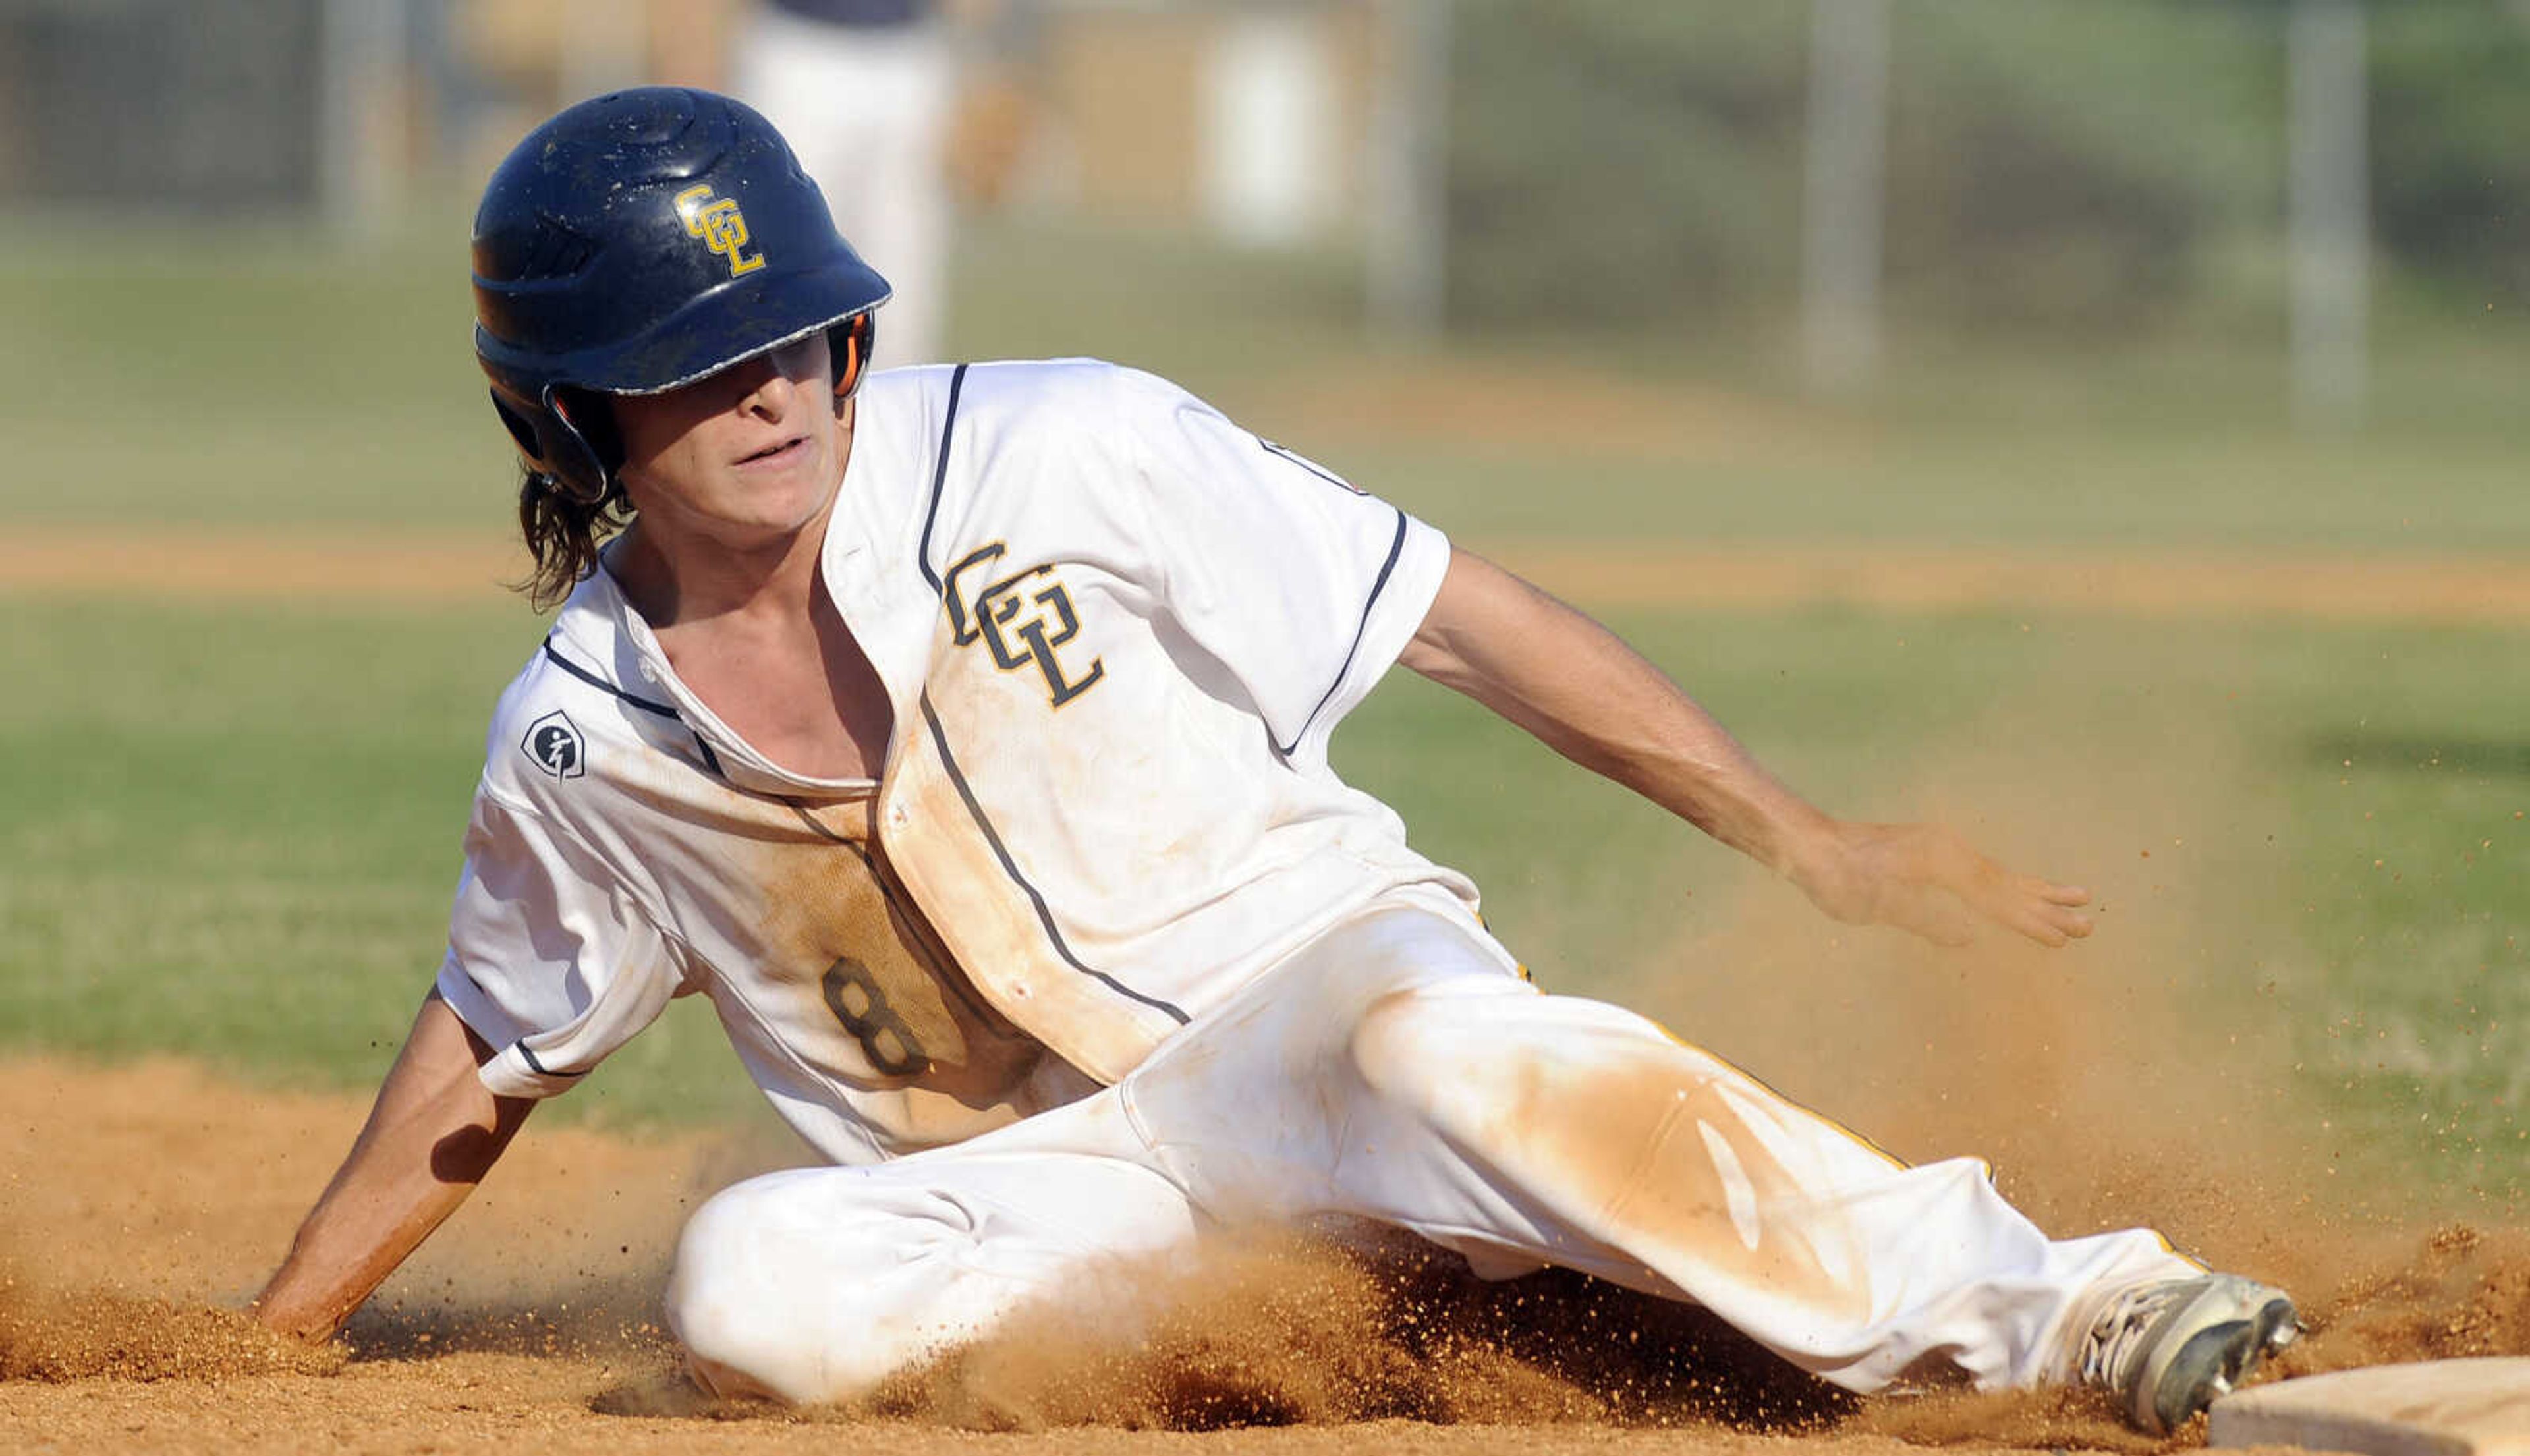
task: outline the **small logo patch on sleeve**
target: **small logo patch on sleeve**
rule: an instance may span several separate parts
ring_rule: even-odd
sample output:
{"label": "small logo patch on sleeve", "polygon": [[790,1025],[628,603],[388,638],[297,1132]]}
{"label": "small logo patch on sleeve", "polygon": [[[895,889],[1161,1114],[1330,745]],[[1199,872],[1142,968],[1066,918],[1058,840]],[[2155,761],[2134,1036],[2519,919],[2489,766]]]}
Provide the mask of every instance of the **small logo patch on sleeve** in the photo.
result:
{"label": "small logo patch on sleeve", "polygon": [[585,752],[583,736],[562,711],[556,709],[533,722],[522,743],[522,750],[547,775],[559,780],[583,777]]}

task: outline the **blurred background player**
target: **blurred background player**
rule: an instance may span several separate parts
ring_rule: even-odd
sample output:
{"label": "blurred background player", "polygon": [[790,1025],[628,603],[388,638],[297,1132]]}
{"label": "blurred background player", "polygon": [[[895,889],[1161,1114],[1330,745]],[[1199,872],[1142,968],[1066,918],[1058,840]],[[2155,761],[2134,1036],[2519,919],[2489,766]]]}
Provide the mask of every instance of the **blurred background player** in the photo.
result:
{"label": "blurred background player", "polygon": [[940,359],[952,202],[947,162],[958,76],[951,31],[931,0],[760,0],[736,35],[731,73],[734,91],[760,111],[789,138],[804,171],[817,183],[840,229],[899,290],[888,319],[887,351],[891,364],[920,364]]}

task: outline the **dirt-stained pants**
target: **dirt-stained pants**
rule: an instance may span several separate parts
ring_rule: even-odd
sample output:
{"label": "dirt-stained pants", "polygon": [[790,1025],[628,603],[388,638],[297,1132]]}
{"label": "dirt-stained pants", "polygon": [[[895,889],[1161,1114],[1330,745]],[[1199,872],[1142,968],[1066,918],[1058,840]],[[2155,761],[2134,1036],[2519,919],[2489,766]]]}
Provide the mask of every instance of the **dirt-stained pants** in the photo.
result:
{"label": "dirt-stained pants", "polygon": [[669,1319],[706,1384],[807,1403],[852,1397],[894,1372],[988,1332],[1015,1310],[1114,1261],[1192,1246],[1206,1226],[1350,1214],[1409,1229],[1501,1276],[1558,1264],[1647,1292],[1698,1302],[1794,1364],[1849,1389],[1869,1392],[1925,1359],[1948,1360],[1983,1388],[2063,1380],[2087,1320],[2118,1287],[2200,1271],[2146,1230],[2052,1242],[1995,1192],[1982,1162],[1960,1159],[1910,1168],[1638,1015],[1596,1000],[1540,995],[1473,920],[1417,904],[1377,907],[1338,927],[1165,1045],[1119,1086],[966,1143],[869,1167],[798,1169],[745,1181],[709,1200],[685,1230],[669,1291]]}

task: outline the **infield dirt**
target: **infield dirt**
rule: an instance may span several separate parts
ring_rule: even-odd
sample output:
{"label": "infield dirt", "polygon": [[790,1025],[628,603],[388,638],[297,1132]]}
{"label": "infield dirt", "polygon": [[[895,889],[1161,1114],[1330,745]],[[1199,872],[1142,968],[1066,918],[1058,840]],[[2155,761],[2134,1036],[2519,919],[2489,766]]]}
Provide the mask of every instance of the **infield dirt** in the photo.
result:
{"label": "infield dirt", "polygon": [[[111,1066],[38,1057],[0,1063],[0,1446],[23,1449],[415,1451],[525,1441],[544,1451],[850,1449],[871,1451],[1302,1450],[1784,1452],[1851,1456],[1920,1444],[2155,1451],[2083,1395],[1940,1395],[1857,1403],[1791,1375],[1698,1315],[1558,1274],[1484,1286],[1436,1262],[1376,1263],[1319,1248],[1254,1244],[1129,1298],[1139,1337],[1102,1336],[1089,1309],[1118,1307],[1112,1290],[902,1382],[862,1410],[793,1413],[705,1402],[685,1385],[652,1313],[677,1225],[699,1195],[767,1159],[763,1143],[699,1136],[627,1139],[570,1127],[533,1128],[482,1190],[326,1352],[278,1343],[238,1315],[359,1123],[360,1098],[251,1090],[176,1061]],[[2517,1229],[2336,1221],[2310,1211],[2197,1200],[2192,1223],[2229,1227],[2206,1253],[2250,1260],[2301,1288],[2316,1330],[2287,1360],[2295,1373],[2401,1358],[2530,1351],[2530,1238]],[[2041,1207],[2064,1204],[2044,1175],[2020,1190]]]}

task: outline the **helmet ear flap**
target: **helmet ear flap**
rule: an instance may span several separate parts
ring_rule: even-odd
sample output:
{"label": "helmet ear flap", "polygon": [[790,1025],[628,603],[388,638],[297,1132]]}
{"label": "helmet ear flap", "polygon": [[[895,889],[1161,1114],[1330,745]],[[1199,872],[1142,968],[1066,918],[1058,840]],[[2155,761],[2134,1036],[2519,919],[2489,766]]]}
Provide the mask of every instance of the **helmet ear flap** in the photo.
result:
{"label": "helmet ear flap", "polygon": [[489,394],[497,414],[533,475],[551,483],[551,488],[582,505],[593,504],[604,496],[608,482],[591,447],[555,404],[555,390],[546,390],[541,405],[524,408],[495,388]]}
{"label": "helmet ear flap", "polygon": [[497,389],[488,392],[499,418],[522,455],[540,465],[542,461],[542,452],[533,421],[505,401]]}
{"label": "helmet ear flap", "polygon": [[555,386],[544,391],[544,424],[554,441],[553,448],[539,456],[548,473],[555,477],[564,492],[583,505],[595,505],[607,496],[623,454],[611,411],[601,395]]}

